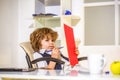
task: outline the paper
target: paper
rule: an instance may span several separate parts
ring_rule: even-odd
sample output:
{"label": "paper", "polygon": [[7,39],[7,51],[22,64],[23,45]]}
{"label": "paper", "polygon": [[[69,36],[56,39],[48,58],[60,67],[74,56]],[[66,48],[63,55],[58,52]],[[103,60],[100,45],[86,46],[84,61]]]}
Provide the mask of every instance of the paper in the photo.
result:
{"label": "paper", "polygon": [[77,55],[75,52],[76,47],[75,42],[73,30],[72,28],[65,24],[64,25],[64,30],[66,39],[66,43],[68,52],[69,59],[71,66],[76,66],[74,65],[78,64],[78,60]]}

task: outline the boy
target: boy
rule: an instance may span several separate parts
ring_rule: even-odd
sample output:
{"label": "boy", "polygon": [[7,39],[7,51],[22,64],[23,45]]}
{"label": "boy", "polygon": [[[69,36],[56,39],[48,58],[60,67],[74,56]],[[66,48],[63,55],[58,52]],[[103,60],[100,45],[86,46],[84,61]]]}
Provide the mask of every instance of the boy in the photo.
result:
{"label": "boy", "polygon": [[[33,50],[35,51],[33,55],[34,56],[34,60],[35,59],[42,57],[50,57],[60,59],[61,56],[59,48],[55,46],[55,42],[58,36],[58,33],[57,32],[52,30],[52,29],[44,27],[42,28],[37,28],[34,32],[33,30],[33,34],[32,32],[30,36],[30,40]],[[49,61],[42,61],[37,63],[38,67],[45,67],[49,69],[62,69],[60,64],[55,63],[57,62]],[[53,51],[50,52],[46,52],[50,50],[51,50]],[[78,50],[77,49],[77,54],[79,54]]]}

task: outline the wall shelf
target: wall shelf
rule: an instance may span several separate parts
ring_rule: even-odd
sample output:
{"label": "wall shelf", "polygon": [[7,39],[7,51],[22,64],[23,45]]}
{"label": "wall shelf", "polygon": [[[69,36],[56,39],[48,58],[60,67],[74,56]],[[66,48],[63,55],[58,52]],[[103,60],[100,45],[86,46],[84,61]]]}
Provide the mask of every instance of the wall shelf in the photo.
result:
{"label": "wall shelf", "polygon": [[60,17],[56,16],[47,16],[43,17],[38,16],[34,17],[35,23],[35,27],[59,27],[60,25]]}
{"label": "wall shelf", "polygon": [[60,25],[61,23],[61,17],[63,21],[63,23],[67,24],[71,26],[75,26],[80,20],[79,16],[69,15],[64,15],[62,16],[43,16],[45,17],[41,16],[43,17],[39,16],[35,16],[34,18],[35,22],[35,26],[38,27],[44,27],[42,26],[46,27],[44,26],[49,27],[58,27],[62,25]]}

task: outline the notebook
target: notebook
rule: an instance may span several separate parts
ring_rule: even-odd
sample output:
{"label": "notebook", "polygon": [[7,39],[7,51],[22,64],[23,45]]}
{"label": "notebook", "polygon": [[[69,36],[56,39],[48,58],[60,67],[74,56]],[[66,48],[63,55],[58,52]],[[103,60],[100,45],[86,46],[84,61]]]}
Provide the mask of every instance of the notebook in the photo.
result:
{"label": "notebook", "polygon": [[68,53],[68,55],[71,67],[72,66],[76,66],[74,65],[78,64],[78,60],[77,55],[75,52],[76,47],[75,42],[74,35],[73,28],[69,27],[68,25],[64,24],[64,30],[65,34],[66,42]]}

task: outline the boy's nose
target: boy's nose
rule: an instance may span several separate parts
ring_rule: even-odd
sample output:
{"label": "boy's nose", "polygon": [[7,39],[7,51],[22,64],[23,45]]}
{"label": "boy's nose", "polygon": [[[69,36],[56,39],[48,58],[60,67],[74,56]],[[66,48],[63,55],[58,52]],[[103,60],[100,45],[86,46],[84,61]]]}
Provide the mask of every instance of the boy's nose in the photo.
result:
{"label": "boy's nose", "polygon": [[50,41],[50,43],[53,43],[53,41]]}

